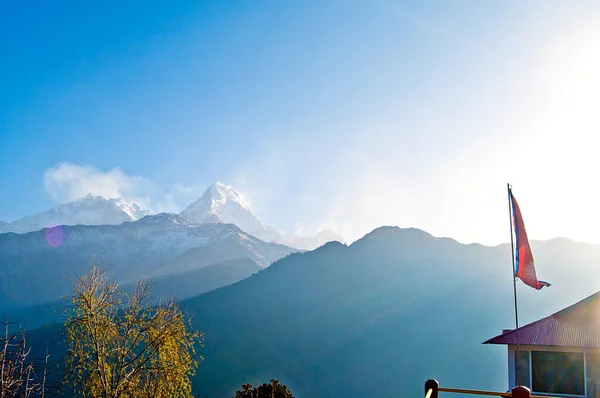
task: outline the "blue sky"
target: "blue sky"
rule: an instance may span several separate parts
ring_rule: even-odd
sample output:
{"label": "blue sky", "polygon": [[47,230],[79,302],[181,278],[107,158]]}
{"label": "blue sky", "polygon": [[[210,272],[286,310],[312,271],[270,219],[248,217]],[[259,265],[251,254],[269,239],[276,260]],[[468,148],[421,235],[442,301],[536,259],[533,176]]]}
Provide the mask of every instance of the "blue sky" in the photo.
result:
{"label": "blue sky", "polygon": [[600,4],[594,1],[431,1],[427,2],[380,0],[177,2],[33,2],[8,0],[0,4],[0,220],[10,221],[73,199],[88,190],[107,195],[117,193],[157,211],[176,211],[197,198],[208,185],[217,180],[239,188],[265,222],[285,231],[306,234],[328,227],[353,240],[379,225],[413,226],[464,242],[498,243],[508,239],[505,183],[512,181],[532,237],[546,239],[557,235],[599,243],[600,195],[594,181],[598,164],[595,147],[598,128],[600,49]]}

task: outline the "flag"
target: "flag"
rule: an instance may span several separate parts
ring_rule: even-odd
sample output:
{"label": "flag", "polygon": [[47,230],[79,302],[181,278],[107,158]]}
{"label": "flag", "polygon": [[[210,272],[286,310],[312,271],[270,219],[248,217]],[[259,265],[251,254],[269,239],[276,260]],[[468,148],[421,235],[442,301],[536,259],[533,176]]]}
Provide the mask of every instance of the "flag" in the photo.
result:
{"label": "flag", "polygon": [[538,290],[551,285],[549,283],[538,280],[534,264],[534,260],[530,244],[527,235],[520,209],[515,198],[514,197],[510,189],[509,192],[511,202],[513,221],[513,226],[516,240],[515,257],[515,268],[514,272],[515,276],[521,279],[525,284]]}

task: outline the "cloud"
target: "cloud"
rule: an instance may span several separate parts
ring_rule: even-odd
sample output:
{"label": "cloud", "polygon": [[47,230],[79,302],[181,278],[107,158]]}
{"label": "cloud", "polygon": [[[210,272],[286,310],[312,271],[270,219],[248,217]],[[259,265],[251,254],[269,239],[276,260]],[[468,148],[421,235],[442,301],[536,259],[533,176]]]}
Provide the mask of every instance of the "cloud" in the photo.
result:
{"label": "cloud", "polygon": [[120,198],[134,202],[140,206],[153,212],[178,212],[192,201],[197,199],[201,191],[197,186],[185,186],[179,183],[175,183],[170,190],[164,190],[151,180],[145,177],[127,174],[117,167],[104,171],[88,165],[80,165],[67,162],[62,162],[46,170],[44,174],[44,188],[48,195],[57,203],[64,203],[76,200],[89,194],[99,195],[108,198]]}
{"label": "cloud", "polygon": [[143,177],[126,175],[120,168],[114,168],[105,172],[90,166],[83,166],[65,162],[46,170],[44,174],[44,188],[54,201],[61,202],[66,202],[75,200],[89,194],[100,195],[110,199],[120,197],[129,200],[139,200],[155,189],[155,184]]}

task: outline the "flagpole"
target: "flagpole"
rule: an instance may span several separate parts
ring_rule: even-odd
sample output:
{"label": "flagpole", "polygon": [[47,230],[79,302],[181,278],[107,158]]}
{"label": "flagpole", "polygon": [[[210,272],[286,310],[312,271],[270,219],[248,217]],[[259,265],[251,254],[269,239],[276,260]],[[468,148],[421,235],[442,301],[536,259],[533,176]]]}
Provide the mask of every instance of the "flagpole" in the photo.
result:
{"label": "flagpole", "polygon": [[514,300],[516,335],[517,350],[516,353],[516,365],[515,369],[517,374],[517,385],[520,386],[521,384],[521,375],[520,368],[521,364],[520,357],[519,326],[518,317],[517,286],[516,280],[517,278],[515,271],[515,253],[514,249],[513,226],[513,222],[512,195],[511,186],[508,182],[507,184],[509,211],[511,246],[512,270],[513,284]]}

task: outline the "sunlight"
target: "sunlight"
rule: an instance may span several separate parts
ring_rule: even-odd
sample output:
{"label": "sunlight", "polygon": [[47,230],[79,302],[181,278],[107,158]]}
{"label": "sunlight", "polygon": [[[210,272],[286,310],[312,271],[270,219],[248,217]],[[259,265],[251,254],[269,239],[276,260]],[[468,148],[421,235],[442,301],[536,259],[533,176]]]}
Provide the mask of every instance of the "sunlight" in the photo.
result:
{"label": "sunlight", "polygon": [[554,124],[554,131],[564,134],[570,139],[574,134],[581,136],[594,131],[599,124],[597,109],[600,102],[600,51],[600,30],[591,31],[585,31],[573,36],[566,37],[547,50],[548,53],[544,60],[544,69],[549,72],[541,76],[546,86],[546,90],[542,91],[542,100],[547,112],[546,114]]}
{"label": "sunlight", "polygon": [[563,37],[559,42],[554,42],[545,50],[538,68],[540,72],[535,78],[540,84],[539,104],[533,117],[535,142],[531,146],[533,157],[530,162],[532,170],[537,170],[536,180],[541,186],[545,186],[547,191],[562,192],[561,199],[550,199],[548,204],[542,204],[538,201],[542,207],[550,205],[544,212],[552,215],[560,205],[568,205],[568,212],[563,212],[540,225],[552,223],[546,232],[556,235],[560,229],[568,236],[577,240],[600,242],[600,232],[595,226],[600,220],[600,189],[597,183],[597,171],[600,167],[600,162],[597,155],[598,140],[597,133],[600,128],[598,109],[600,105],[600,49],[600,30],[587,30]]}

